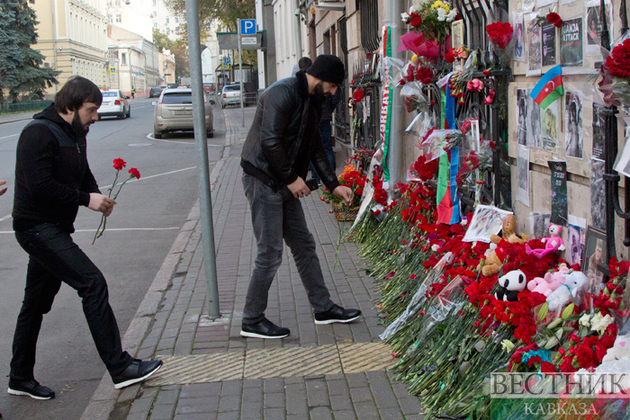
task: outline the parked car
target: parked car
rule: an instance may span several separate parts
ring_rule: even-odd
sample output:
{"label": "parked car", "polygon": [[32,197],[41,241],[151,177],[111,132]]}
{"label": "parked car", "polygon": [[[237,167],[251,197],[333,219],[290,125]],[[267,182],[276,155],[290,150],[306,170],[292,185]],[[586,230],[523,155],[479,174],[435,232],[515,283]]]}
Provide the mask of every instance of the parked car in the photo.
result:
{"label": "parked car", "polygon": [[179,84],[177,83],[168,83],[166,88],[171,89],[178,88],[179,86]]}
{"label": "parked car", "polygon": [[149,98],[158,97],[159,97],[162,91],[165,87],[159,86],[158,87],[154,87],[150,88],[149,97]]}
{"label": "parked car", "polygon": [[228,105],[239,105],[240,107],[241,99],[240,84],[228,84],[223,87],[222,92],[220,96],[221,107],[224,108]]}
{"label": "parked car", "polygon": [[[164,133],[179,131],[191,131],[194,129],[193,122],[192,90],[188,88],[177,88],[175,89],[165,89],[161,94],[158,101],[154,103],[155,107],[154,118],[154,138],[158,139],[162,137]],[[207,137],[213,137],[213,107],[214,101],[209,99],[204,95],[205,122]]]}
{"label": "parked car", "polygon": [[205,83],[204,82],[203,87],[204,92],[214,92],[215,89],[214,84],[215,83]]}
{"label": "parked car", "polygon": [[129,97],[122,94],[122,92],[118,90],[106,89],[102,89],[101,92],[103,96],[103,101],[100,108],[97,111],[99,118],[107,116],[115,116],[120,119],[129,118],[131,115],[131,106],[128,102]]}

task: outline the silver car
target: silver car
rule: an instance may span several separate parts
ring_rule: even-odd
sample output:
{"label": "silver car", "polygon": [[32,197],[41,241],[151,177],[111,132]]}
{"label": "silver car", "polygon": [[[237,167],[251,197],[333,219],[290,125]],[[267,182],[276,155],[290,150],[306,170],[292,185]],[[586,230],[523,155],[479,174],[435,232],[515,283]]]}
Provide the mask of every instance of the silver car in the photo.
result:
{"label": "silver car", "polygon": [[220,96],[221,107],[224,108],[228,105],[239,105],[240,107],[241,99],[240,84],[230,84],[224,86],[222,90],[222,94]]}
{"label": "silver car", "polygon": [[[175,89],[165,89],[161,94],[158,101],[154,103],[155,107],[154,118],[154,138],[158,139],[162,137],[164,133],[179,131],[191,131],[194,129],[193,118],[192,91],[188,88],[177,88]],[[215,103],[204,95],[205,123],[207,137],[213,137],[213,104]]]}
{"label": "silver car", "polygon": [[124,96],[121,91],[112,89],[102,89],[101,92],[103,97],[101,106],[97,111],[99,118],[107,116],[115,116],[120,119],[129,118],[131,113],[131,105],[127,102],[128,97]]}

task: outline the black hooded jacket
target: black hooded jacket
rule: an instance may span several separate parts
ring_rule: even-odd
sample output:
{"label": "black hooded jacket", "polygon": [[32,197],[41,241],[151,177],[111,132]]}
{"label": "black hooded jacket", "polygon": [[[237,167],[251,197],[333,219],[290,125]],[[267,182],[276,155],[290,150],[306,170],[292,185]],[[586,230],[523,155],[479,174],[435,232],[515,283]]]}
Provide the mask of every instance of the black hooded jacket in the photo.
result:
{"label": "black hooded jacket", "polygon": [[[15,231],[23,231],[43,223],[57,224],[68,233],[74,232],[74,224],[79,205],[88,206],[90,193],[100,193],[98,186],[90,170],[87,159],[85,136],[78,138],[71,125],[64,120],[55,109],[54,104],[34,116],[34,120],[25,127],[20,136],[17,147],[14,203],[13,214],[13,227]],[[58,140],[49,127],[43,124],[37,124],[35,120],[48,120],[57,125],[63,132],[62,142]]]}
{"label": "black hooded jacket", "polygon": [[331,191],[340,185],[330,164],[319,133],[319,124],[321,116],[321,102],[323,98],[308,93],[308,83],[304,71],[299,71],[296,76],[280,80],[267,88],[260,96],[255,116],[244,145],[241,157],[241,165],[245,173],[255,176],[276,191],[283,186],[291,184],[299,177],[305,179],[311,162],[327,188]]}

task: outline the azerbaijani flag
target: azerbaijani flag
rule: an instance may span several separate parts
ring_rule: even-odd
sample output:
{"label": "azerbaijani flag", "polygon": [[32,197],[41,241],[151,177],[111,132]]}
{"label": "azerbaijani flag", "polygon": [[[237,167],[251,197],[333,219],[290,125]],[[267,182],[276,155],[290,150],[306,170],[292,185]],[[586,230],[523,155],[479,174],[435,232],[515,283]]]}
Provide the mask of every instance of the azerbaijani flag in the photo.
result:
{"label": "azerbaijani flag", "polygon": [[552,103],[564,94],[564,90],[562,78],[562,70],[560,65],[557,65],[549,70],[538,82],[532,91],[530,95],[539,106],[543,109],[545,109]]}

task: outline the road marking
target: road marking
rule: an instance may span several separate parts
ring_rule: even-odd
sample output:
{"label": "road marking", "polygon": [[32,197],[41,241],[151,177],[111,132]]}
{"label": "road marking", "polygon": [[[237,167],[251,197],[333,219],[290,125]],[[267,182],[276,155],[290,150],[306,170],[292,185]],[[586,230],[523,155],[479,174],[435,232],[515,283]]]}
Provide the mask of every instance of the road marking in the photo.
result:
{"label": "road marking", "polygon": [[[198,168],[195,166],[191,167],[190,167],[158,174],[143,177],[142,176],[140,180],[154,178],[186,171]],[[0,222],[2,222],[11,218],[13,216],[9,215],[8,215],[1,218],[0,217]],[[100,187],[102,189],[106,189],[111,188],[112,185],[109,185]],[[128,183],[140,181],[137,179],[133,179],[128,181]],[[0,231],[0,233],[8,233],[5,231]]]}
{"label": "road marking", "polygon": [[[109,228],[105,229],[109,232],[112,231],[157,231],[178,230],[182,228],[178,227],[166,227],[164,228]],[[74,233],[83,233],[87,232],[92,233],[96,232],[96,229],[77,229]],[[12,234],[15,232],[11,230],[12,231],[0,231],[0,234]]]}
{"label": "road marking", "polygon": [[152,146],[152,144],[150,143],[131,143],[133,144],[128,144],[129,147],[141,147]]}
{"label": "road marking", "polygon": [[0,140],[12,137],[18,136],[19,134],[19,133],[17,134],[9,135],[1,137],[0,136]]}
{"label": "road marking", "polygon": [[[196,144],[193,138],[192,140],[187,142],[181,141],[170,140],[156,139],[153,137],[153,133],[148,133],[145,137],[153,141],[159,142],[176,143],[182,144],[195,145]],[[209,147],[224,147],[224,145],[212,144],[208,144]]]}

